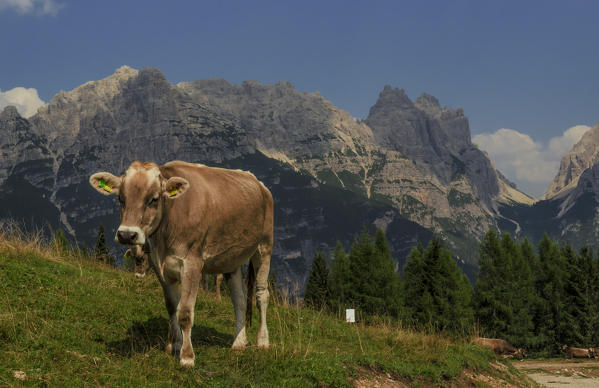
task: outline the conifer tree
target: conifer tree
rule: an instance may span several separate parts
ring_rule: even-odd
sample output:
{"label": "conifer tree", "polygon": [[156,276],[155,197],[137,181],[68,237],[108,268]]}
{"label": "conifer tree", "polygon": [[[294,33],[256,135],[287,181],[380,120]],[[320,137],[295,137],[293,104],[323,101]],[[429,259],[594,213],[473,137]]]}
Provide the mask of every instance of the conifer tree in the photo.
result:
{"label": "conifer tree", "polygon": [[479,249],[479,270],[477,280],[474,289],[474,308],[476,315],[476,320],[484,330],[485,335],[492,337],[503,337],[506,333],[512,317],[512,310],[510,305],[506,301],[505,296],[509,294],[509,268],[507,255],[502,247],[495,231],[489,230],[481,242]]}
{"label": "conifer tree", "polygon": [[94,258],[95,260],[103,262],[107,264],[114,265],[115,263],[114,257],[109,254],[109,250],[106,242],[103,224],[99,226],[98,234],[96,242],[94,249]]}
{"label": "conifer tree", "polygon": [[599,344],[599,286],[596,281],[599,277],[599,267],[596,259],[590,247],[586,246],[579,250],[579,262],[582,279],[580,279],[585,308],[582,311],[583,316],[579,319],[581,334],[585,344]]}
{"label": "conifer tree", "polygon": [[378,228],[375,237],[375,244],[376,252],[373,265],[374,278],[378,285],[377,293],[382,294],[385,304],[385,308],[386,312],[395,317],[399,316],[402,306],[402,302],[400,288],[400,278],[399,274],[395,272],[395,261],[392,259],[390,246],[382,229]]}
{"label": "conifer tree", "polygon": [[433,237],[426,250],[422,251],[421,247],[412,250],[404,271],[404,288],[406,311],[414,313],[414,321],[423,326],[429,325],[440,330],[460,331],[468,329],[472,324],[473,320],[472,299],[472,292],[469,281],[452,258],[448,250],[443,247],[439,237]]}
{"label": "conifer tree", "polygon": [[377,251],[372,238],[365,228],[353,244],[349,254],[349,281],[346,288],[347,300],[353,307],[357,308],[360,312],[368,314],[375,314],[384,312],[385,308],[385,301],[381,292],[379,292],[381,287],[375,276],[379,271],[374,266],[378,261],[376,257]]}
{"label": "conifer tree", "polygon": [[317,252],[314,257],[306,288],[304,295],[304,301],[305,305],[317,310],[323,309],[326,305],[330,297],[329,280],[329,272],[327,266],[325,255],[323,252]]}
{"label": "conifer tree", "polygon": [[591,345],[585,343],[582,333],[581,326],[588,317],[586,315],[588,307],[585,302],[583,291],[583,286],[581,283],[584,277],[580,265],[580,260],[577,254],[569,243],[561,247],[561,253],[565,262],[566,277],[564,286],[565,302],[565,310],[563,320],[560,324],[562,328],[563,336],[563,342],[571,346],[586,347]]}
{"label": "conifer tree", "polygon": [[330,279],[329,283],[331,292],[330,301],[329,303],[332,310],[340,312],[349,306],[346,305],[349,294],[349,289],[351,286],[351,276],[349,262],[349,258],[345,252],[340,241],[338,241],[333,255],[332,266],[330,273]]}
{"label": "conifer tree", "polygon": [[513,310],[514,314],[512,323],[508,332],[507,339],[515,346],[529,349],[537,344],[534,334],[534,317],[538,302],[538,297],[535,285],[536,277],[534,272],[538,265],[538,259],[532,244],[525,238],[518,246],[517,254],[512,263],[513,276],[515,277],[514,286],[512,291],[513,299]]}
{"label": "conifer tree", "polygon": [[434,314],[432,300],[428,291],[428,285],[426,282],[426,269],[424,265],[424,249],[420,243],[412,249],[406,261],[404,268],[402,287],[402,293],[404,300],[405,311],[403,316],[405,321],[412,322],[417,322],[423,324],[429,324]]}
{"label": "conifer tree", "polygon": [[469,281],[458,267],[456,262],[452,258],[448,249],[442,247],[441,240],[437,238],[433,240],[425,256],[425,264],[428,257],[433,257],[436,262],[432,268],[438,268],[437,276],[433,278],[433,290],[432,295],[437,307],[437,327],[443,330],[460,331],[466,330],[471,326],[473,319],[473,311],[471,306],[472,298],[472,292]]}
{"label": "conifer tree", "polygon": [[401,301],[399,297],[399,278],[395,271],[395,263],[391,257],[390,248],[382,230],[378,230],[373,240],[365,228],[354,242],[348,256],[343,250],[343,248],[339,242],[335,251],[330,278],[331,302],[333,309],[340,310],[347,308],[357,308],[359,314],[372,315],[379,314],[398,316],[401,309]]}
{"label": "conifer tree", "polygon": [[528,262],[524,257],[522,246],[514,242],[509,234],[505,233],[502,238],[501,243],[501,247],[507,258],[507,264],[506,283],[508,283],[504,303],[508,304],[511,315],[504,338],[515,346],[522,347],[528,347],[533,341],[533,314],[535,299],[535,279]]}
{"label": "conifer tree", "polygon": [[547,235],[545,234],[539,244],[539,252],[540,272],[537,278],[536,287],[540,297],[540,301],[535,320],[535,328],[538,339],[537,339],[541,353],[545,355],[556,355],[561,353],[561,347],[565,342],[567,329],[564,324],[567,320],[566,300],[565,293],[565,284],[567,277],[566,267],[567,265],[559,248],[555,242],[551,241]]}

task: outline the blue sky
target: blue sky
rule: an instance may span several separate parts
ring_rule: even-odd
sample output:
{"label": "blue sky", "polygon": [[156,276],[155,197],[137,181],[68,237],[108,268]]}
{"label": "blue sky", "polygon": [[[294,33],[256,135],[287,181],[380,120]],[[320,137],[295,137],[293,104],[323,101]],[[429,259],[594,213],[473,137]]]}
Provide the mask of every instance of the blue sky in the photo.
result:
{"label": "blue sky", "polygon": [[[547,156],[551,139],[566,139],[563,132],[576,125],[592,126],[599,121],[599,37],[595,19],[599,12],[599,2],[593,1],[256,1],[132,1],[0,0],[0,33],[2,45],[0,80],[0,93],[18,87],[35,88],[45,103],[61,90],[70,90],[87,81],[105,77],[124,64],[137,68],[153,66],[162,70],[171,83],[216,77],[239,83],[249,78],[265,83],[288,81],[301,91],[318,91],[337,106],[363,119],[385,84],[403,88],[414,99],[424,92],[437,96],[442,105],[462,106],[470,120],[472,135],[491,136],[503,127],[530,138],[533,148]],[[537,196],[548,177],[527,190]],[[505,174],[524,188],[527,179],[515,178],[517,172]],[[492,158],[503,150],[489,149]]]}

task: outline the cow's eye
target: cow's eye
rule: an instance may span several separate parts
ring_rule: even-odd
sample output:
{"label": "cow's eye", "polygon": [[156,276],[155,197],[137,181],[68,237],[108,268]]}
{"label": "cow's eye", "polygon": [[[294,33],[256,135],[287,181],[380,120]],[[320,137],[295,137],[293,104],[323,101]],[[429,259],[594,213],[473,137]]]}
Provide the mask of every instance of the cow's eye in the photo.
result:
{"label": "cow's eye", "polygon": [[153,197],[148,201],[148,205],[151,206],[156,206],[156,205],[158,201],[158,197]]}

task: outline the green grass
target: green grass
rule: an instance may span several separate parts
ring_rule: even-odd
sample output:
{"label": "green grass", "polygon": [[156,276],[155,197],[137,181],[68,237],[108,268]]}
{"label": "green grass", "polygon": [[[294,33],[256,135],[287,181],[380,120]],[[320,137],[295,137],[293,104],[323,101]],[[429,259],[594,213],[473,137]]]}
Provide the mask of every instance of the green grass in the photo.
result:
{"label": "green grass", "polygon": [[[39,243],[12,239],[0,234],[0,386],[94,386],[101,385],[124,386],[151,386],[196,385],[220,387],[269,387],[350,386],[363,369],[390,374],[395,379],[414,384],[452,386],[465,368],[478,373],[498,375],[488,363],[496,358],[487,351],[471,345],[465,340],[454,341],[438,335],[420,333],[387,324],[374,327],[351,326],[329,315],[293,306],[270,305],[268,320],[271,337],[271,349],[265,351],[255,348],[256,324],[248,330],[249,347],[243,352],[231,351],[234,327],[231,301],[216,302],[211,294],[200,294],[197,303],[192,339],[196,356],[195,369],[185,369],[178,366],[179,361],[163,352],[168,323],[160,286],[153,275],[140,280],[127,273],[66,255],[62,257],[54,250]],[[26,380],[20,380],[14,376],[17,371],[25,372]],[[255,308],[254,323],[258,320]]]}

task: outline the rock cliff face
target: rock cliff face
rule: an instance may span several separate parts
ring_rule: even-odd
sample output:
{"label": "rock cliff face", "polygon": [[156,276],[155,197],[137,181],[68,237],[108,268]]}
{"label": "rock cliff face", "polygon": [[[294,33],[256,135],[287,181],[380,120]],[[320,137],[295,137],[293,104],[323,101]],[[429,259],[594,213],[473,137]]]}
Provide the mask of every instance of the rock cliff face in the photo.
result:
{"label": "rock cliff face", "polygon": [[585,170],[589,169],[599,161],[599,123],[584,134],[580,141],[574,145],[572,149],[567,154],[562,157],[558,173],[542,198],[548,200],[558,196],[562,196],[566,194],[577,186],[579,179]]}

